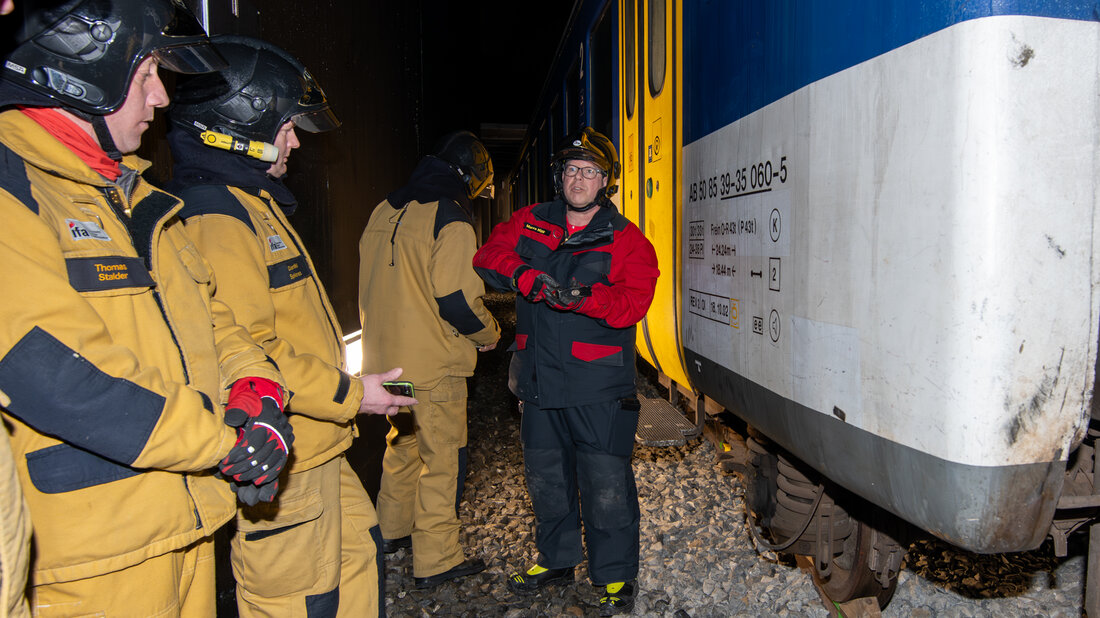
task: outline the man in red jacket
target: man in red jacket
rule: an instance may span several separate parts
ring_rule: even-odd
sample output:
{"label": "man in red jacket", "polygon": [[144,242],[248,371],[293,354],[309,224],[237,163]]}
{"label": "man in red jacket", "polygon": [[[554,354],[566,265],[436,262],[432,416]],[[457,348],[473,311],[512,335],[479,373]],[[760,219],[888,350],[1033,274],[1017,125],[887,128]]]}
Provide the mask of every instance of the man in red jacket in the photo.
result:
{"label": "man in red jacket", "polygon": [[558,196],[554,201],[525,207],[495,229],[474,259],[475,270],[493,287],[517,291],[517,326],[508,386],[520,400],[526,479],[536,518],[536,544],[540,554],[535,564],[509,577],[511,590],[528,594],[554,582],[573,581],[574,567],[584,559],[581,520],[592,583],[605,588],[600,600],[600,615],[627,613],[633,609],[638,568],[640,515],[631,459],[639,408],[635,387],[634,346],[636,326],[651,304],[659,271],[654,248],[637,227],[618,212],[610,200],[620,170],[615,149],[606,137],[587,127],[570,138],[551,161]]}

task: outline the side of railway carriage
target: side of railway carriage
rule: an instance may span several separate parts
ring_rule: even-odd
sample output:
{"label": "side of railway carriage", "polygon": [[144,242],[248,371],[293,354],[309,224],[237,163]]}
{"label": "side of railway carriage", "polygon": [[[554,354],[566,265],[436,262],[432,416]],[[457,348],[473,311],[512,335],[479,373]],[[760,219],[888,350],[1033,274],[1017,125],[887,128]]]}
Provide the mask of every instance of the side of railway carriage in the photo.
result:
{"label": "side of railway carriage", "polygon": [[[887,512],[962,548],[987,553],[1033,549],[1052,536],[1061,552],[1067,535],[1096,516],[1090,419],[1100,321],[1098,146],[1100,142],[1100,16],[1094,2],[1053,0],[955,1],[720,2],[703,0],[579,0],[563,39],[510,187],[516,208],[552,196],[548,161],[560,137],[587,123],[613,137],[623,161],[619,206],[646,233],[658,251],[662,273],[654,306],[639,330],[638,350],[672,388],[727,407],[752,428],[756,481],[751,501],[766,544],[816,557],[819,580],[834,597],[873,595],[888,601],[903,551],[892,539]],[[1090,586],[1087,607],[1094,616],[1100,607]],[[816,534],[822,520],[832,521],[832,533]]]}

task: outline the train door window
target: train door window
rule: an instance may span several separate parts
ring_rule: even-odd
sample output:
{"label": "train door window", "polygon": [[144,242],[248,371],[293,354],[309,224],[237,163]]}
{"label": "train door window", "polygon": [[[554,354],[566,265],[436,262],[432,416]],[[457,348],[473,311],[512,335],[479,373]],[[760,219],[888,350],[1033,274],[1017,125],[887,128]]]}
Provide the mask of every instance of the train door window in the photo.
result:
{"label": "train door window", "polygon": [[565,107],[567,111],[566,118],[566,134],[572,133],[579,129],[585,123],[582,114],[584,93],[581,86],[580,65],[579,58],[570,69],[566,78],[566,96]]}
{"label": "train door window", "polygon": [[516,181],[517,187],[514,194],[515,198],[514,209],[515,210],[528,205],[527,194],[527,185],[525,177],[525,163],[521,163],[517,168]]}
{"label": "train door window", "polygon": [[635,0],[625,0],[624,5],[625,10],[624,21],[624,32],[625,48],[622,65],[624,70],[625,100],[626,115],[628,119],[633,118],[636,95],[636,68],[634,63],[635,55],[635,23],[636,9]]}
{"label": "train door window", "polygon": [[538,201],[543,200],[547,178],[547,174],[545,168],[545,157],[543,151],[543,145],[544,141],[541,136],[545,133],[546,128],[544,124],[539,132],[540,136],[533,141],[531,146],[533,155],[532,158],[534,185],[534,191],[533,200]]}
{"label": "train door window", "polygon": [[525,160],[521,174],[523,185],[523,205],[525,206],[535,201],[533,193],[530,175],[530,164],[529,160]]}
{"label": "train door window", "polygon": [[552,143],[557,143],[566,132],[561,130],[562,122],[561,116],[562,112],[561,107],[561,99],[556,97],[550,107],[550,111],[548,118],[549,135]]}
{"label": "train door window", "polygon": [[591,126],[608,137],[613,135],[612,126],[613,113],[612,109],[615,99],[616,84],[613,78],[614,40],[612,29],[616,24],[614,12],[609,8],[604,14],[592,32],[589,47],[590,57],[588,74],[590,98],[589,108]]}
{"label": "train door window", "polygon": [[656,97],[661,91],[664,85],[666,69],[666,6],[667,0],[649,0],[649,87],[651,96]]}

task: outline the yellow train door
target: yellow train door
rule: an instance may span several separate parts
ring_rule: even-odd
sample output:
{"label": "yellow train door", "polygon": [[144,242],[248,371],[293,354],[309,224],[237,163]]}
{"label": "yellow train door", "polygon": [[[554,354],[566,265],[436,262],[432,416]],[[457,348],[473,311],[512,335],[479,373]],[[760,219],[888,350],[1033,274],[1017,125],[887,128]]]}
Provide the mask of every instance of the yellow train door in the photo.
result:
{"label": "yellow train door", "polygon": [[681,225],[681,135],[680,112],[682,96],[680,33],[682,0],[620,0],[620,151],[622,155],[622,212],[641,228],[656,250],[661,272],[653,303],[645,319],[639,324],[637,345],[642,357],[674,381],[689,387],[681,352],[681,328],[682,322],[680,297]]}

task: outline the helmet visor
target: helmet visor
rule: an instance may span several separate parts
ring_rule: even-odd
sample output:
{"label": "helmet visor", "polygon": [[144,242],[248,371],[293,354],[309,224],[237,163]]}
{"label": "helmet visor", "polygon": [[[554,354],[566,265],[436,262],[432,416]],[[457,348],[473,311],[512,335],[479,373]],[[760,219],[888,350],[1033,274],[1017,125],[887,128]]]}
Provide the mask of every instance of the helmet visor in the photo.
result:
{"label": "helmet visor", "polygon": [[155,47],[152,52],[157,58],[160,65],[169,70],[180,73],[208,73],[228,68],[228,63],[210,42],[204,29],[196,17],[179,0],[172,0],[169,4],[166,22],[160,30],[160,37],[152,40]]}
{"label": "helmet visor", "polygon": [[153,53],[161,67],[179,73],[191,74],[208,73],[228,68],[228,63],[208,41],[184,45],[165,47],[157,49]]}
{"label": "helmet visor", "polygon": [[291,119],[295,122],[296,126],[308,132],[316,133],[332,130],[341,125],[328,103],[327,98],[316,80],[307,69],[302,71],[301,78],[302,93],[297,103],[297,108],[302,111],[293,115]]}
{"label": "helmet visor", "polygon": [[340,123],[331,108],[326,105],[320,109],[305,112],[294,115],[291,119],[294,122],[296,127],[312,133],[316,133],[328,131],[338,128]]}

